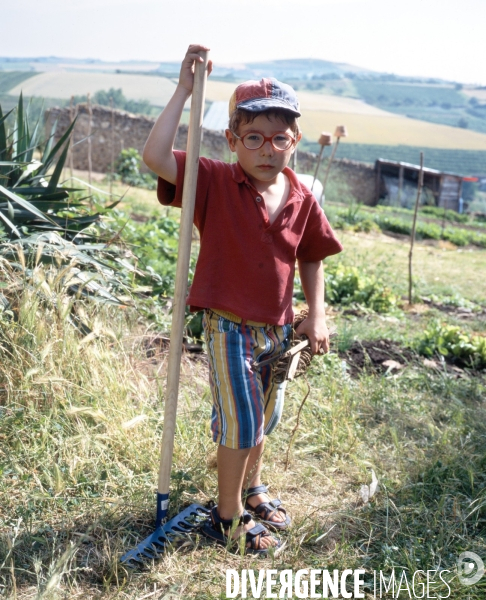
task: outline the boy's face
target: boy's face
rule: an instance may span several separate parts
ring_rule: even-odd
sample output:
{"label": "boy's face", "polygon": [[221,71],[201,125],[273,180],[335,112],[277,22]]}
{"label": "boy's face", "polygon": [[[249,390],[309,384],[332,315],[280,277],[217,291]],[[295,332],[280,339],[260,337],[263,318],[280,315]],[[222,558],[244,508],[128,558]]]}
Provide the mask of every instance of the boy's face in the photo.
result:
{"label": "boy's face", "polygon": [[[287,165],[295,149],[295,144],[291,145],[289,149],[281,151],[274,148],[271,142],[267,140],[259,149],[253,150],[247,149],[241,140],[235,137],[230,130],[226,130],[226,135],[231,151],[235,152],[241,166],[251,181],[271,184],[276,182],[278,176]],[[240,138],[250,132],[262,133],[264,137],[270,137],[277,133],[286,133],[295,139],[295,135],[285,121],[278,118],[267,117],[264,112],[255,118],[253,122],[240,125],[237,134]]]}

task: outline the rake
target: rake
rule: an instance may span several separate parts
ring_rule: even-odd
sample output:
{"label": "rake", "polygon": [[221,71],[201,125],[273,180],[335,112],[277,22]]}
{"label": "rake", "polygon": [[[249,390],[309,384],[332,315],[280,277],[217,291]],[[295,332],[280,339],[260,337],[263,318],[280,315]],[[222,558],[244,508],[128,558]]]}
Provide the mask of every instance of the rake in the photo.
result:
{"label": "rake", "polygon": [[187,288],[198,168],[198,164],[202,131],[203,112],[208,62],[208,51],[200,51],[203,62],[196,62],[188,134],[186,164],[184,178],[178,254],[168,364],[164,419],[158,485],[155,531],[135,547],[120,558],[124,566],[133,567],[141,566],[145,560],[157,558],[170,547],[177,545],[200,526],[208,518],[209,510],[198,504],[192,504],[173,518],[167,521],[169,502],[169,491],[174,442],[182,349]]}

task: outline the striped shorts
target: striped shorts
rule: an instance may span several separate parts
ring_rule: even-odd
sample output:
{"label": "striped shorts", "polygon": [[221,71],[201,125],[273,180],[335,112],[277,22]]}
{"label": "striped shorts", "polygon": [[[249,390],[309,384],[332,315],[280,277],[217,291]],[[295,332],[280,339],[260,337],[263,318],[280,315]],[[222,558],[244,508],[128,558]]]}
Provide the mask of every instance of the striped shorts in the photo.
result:
{"label": "striped shorts", "polygon": [[273,381],[270,364],[254,371],[251,367],[253,361],[262,361],[273,356],[277,356],[286,351],[290,342],[291,325],[275,326],[243,320],[231,313],[206,309],[203,320],[210,367],[210,383],[213,399],[211,427],[214,442],[233,449],[251,448],[257,445],[263,440],[263,436],[271,433],[281,419],[286,381],[278,385]]}

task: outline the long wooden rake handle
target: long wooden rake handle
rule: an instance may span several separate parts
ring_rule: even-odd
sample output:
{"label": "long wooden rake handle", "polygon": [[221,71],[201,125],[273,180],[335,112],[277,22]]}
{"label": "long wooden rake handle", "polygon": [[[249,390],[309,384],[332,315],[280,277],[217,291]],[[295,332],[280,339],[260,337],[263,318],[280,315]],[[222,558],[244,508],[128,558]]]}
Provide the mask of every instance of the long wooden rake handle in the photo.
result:
{"label": "long wooden rake handle", "polygon": [[203,62],[195,63],[195,69],[188,134],[186,163],[184,178],[178,253],[168,364],[164,419],[158,486],[156,526],[157,528],[166,517],[168,511],[170,478],[173,453],[180,374],[180,365],[182,352],[186,297],[187,293],[193,222],[202,127],[208,62],[208,51],[200,51]]}

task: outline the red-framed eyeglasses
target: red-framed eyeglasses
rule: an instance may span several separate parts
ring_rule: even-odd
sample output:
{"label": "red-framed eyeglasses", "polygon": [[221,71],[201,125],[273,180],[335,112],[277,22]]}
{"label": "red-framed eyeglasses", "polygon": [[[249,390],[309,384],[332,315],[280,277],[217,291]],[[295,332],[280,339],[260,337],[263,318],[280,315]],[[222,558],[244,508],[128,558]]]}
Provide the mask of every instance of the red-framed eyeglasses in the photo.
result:
{"label": "red-framed eyeglasses", "polygon": [[289,149],[295,142],[295,138],[286,133],[276,133],[273,135],[268,137],[258,132],[254,132],[250,131],[240,137],[236,133],[232,132],[233,135],[242,142],[245,147],[250,150],[256,150],[262,147],[265,142],[269,141],[274,149],[278,151],[284,151]]}

